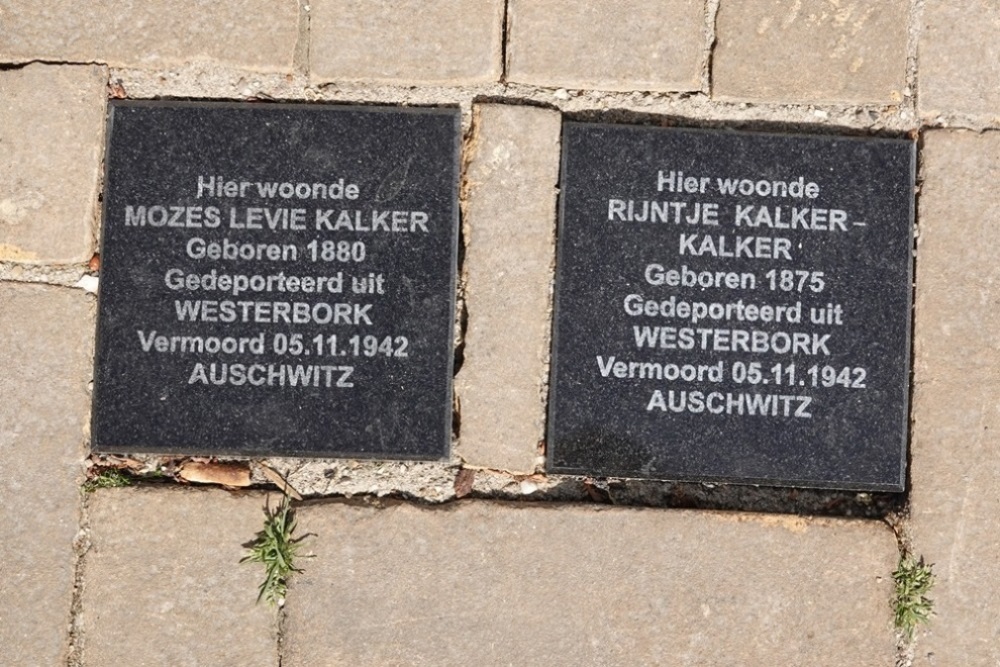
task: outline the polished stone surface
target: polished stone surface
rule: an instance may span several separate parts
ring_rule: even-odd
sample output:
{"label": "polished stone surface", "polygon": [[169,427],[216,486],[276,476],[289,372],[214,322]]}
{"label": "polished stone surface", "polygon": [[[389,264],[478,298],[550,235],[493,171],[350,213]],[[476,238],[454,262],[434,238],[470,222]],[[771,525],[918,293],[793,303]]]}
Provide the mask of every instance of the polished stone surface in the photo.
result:
{"label": "polished stone surface", "polygon": [[451,379],[457,216],[458,111],[292,105],[122,103],[113,105],[105,204],[93,434],[94,450],[441,459],[447,455],[451,432]]}
{"label": "polished stone surface", "polygon": [[903,490],[907,431],[914,145],[906,140],[756,134],[567,123],[565,127],[548,449],[549,469],[554,472],[894,491]]}

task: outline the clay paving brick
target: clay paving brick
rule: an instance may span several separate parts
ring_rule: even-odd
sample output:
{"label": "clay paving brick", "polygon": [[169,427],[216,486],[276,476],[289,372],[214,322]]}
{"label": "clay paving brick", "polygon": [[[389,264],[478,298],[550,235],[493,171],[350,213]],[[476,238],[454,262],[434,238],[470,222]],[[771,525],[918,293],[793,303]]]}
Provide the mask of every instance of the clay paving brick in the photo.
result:
{"label": "clay paving brick", "polygon": [[879,2],[811,0],[773,0],[749,2],[724,1],[720,5],[716,25],[717,40],[713,58],[713,93],[716,97],[771,102],[835,102],[888,104],[901,101],[905,82],[910,2],[906,0],[886,0]]}
{"label": "clay paving brick", "polygon": [[993,250],[1000,241],[1000,198],[994,185],[1000,178],[1000,132],[932,131],[926,133],[923,154],[924,169],[919,211],[920,240],[917,257],[915,325],[916,349],[912,459],[911,526],[914,552],[932,562],[939,581],[931,594],[936,615],[918,639],[914,665],[925,667],[948,665],[993,665],[1000,662],[1000,618],[995,611],[1000,589],[995,566],[1000,557],[1000,536],[996,529],[996,518],[1000,513],[1000,399],[1000,339],[997,314],[1000,303],[1000,269]]}
{"label": "clay paving brick", "polygon": [[452,84],[496,81],[501,74],[501,42],[504,0],[395,0],[311,0],[310,63],[312,77],[319,81],[346,80],[370,80],[393,83],[435,83]]}
{"label": "clay paving brick", "polygon": [[650,90],[679,91],[698,90],[707,53],[703,31],[706,10],[704,0],[588,0],[510,0],[508,38],[508,77],[511,81],[548,86],[613,90]]}
{"label": "clay paving brick", "polygon": [[299,513],[301,531],[315,533],[308,546],[316,555],[291,582],[283,664],[287,667],[328,666],[589,665],[753,666],[794,665],[893,666],[896,649],[889,605],[891,572],[899,558],[893,533],[883,523],[707,512],[464,501],[438,508],[399,504],[381,508],[344,504],[306,506]]}
{"label": "clay paving brick", "polygon": [[74,541],[79,525],[81,462],[89,400],[87,388],[92,350],[93,300],[80,290],[0,283],[0,469],[0,640],[3,665],[50,665],[65,664],[74,581]]}
{"label": "clay paving brick", "polygon": [[983,116],[994,122],[1000,122],[1000,2],[982,0],[950,0],[946,2],[929,2],[925,4],[922,15],[922,28],[919,46],[919,104],[922,115],[929,116],[944,112],[956,112]]}
{"label": "clay paving brick", "polygon": [[104,68],[95,66],[55,66],[32,64],[19,69],[0,71],[0,244],[0,261],[77,263],[91,258],[103,145],[107,74]]}
{"label": "clay paving brick", "polygon": [[552,279],[561,118],[555,111],[509,105],[485,105],[476,107],[475,138],[470,148],[465,215],[467,250],[466,258],[467,276],[466,303],[469,315],[464,362],[456,381],[456,392],[460,400],[461,426],[459,453],[469,464],[520,471],[533,471],[538,444],[544,437],[544,407],[542,389],[546,381],[549,335],[549,314]]}
{"label": "clay paving brick", "polygon": [[89,502],[91,547],[85,559],[82,610],[84,641],[84,663],[89,666],[152,665],[230,665],[272,667],[278,663],[275,612],[265,603],[255,604],[258,583],[263,579],[263,565],[240,563],[248,544],[262,528],[264,496],[256,494],[234,495],[221,490],[147,489],[97,490]]}
{"label": "clay paving brick", "polygon": [[152,2],[141,0],[0,0],[0,18],[4,22],[0,34],[0,59],[7,61],[47,60],[104,63],[115,66],[159,69],[201,61],[268,71],[291,71],[298,30],[298,0],[230,0],[226,2],[209,2],[205,0],[174,0],[170,2]]}

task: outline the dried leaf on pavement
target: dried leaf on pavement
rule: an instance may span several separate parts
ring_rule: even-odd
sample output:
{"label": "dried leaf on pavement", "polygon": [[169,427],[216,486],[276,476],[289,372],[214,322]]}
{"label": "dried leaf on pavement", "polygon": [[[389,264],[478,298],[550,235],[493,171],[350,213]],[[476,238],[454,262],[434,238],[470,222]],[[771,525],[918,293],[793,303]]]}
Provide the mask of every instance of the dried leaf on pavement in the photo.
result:
{"label": "dried leaf on pavement", "polygon": [[475,477],[475,470],[464,468],[458,472],[455,479],[454,488],[456,497],[461,498],[470,494],[473,488]]}
{"label": "dried leaf on pavement", "polygon": [[213,484],[218,484],[235,487],[245,487],[251,484],[249,464],[243,463],[229,463],[188,461],[181,466],[178,473],[181,478],[190,482]]}

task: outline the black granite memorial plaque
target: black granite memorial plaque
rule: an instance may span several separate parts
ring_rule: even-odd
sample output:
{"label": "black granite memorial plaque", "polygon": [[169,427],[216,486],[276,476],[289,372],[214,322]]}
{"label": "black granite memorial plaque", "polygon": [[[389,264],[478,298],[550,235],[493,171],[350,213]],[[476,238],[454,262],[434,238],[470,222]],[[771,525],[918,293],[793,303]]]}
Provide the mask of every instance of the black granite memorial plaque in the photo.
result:
{"label": "black granite memorial plaque", "polygon": [[460,116],[457,111],[306,105],[182,103],[113,103],[110,111],[92,437],[95,451],[333,456],[439,459],[447,456],[450,441]]}
{"label": "black granite memorial plaque", "polygon": [[907,140],[778,135],[566,123],[564,133],[548,451],[551,472],[901,492],[904,488],[908,401],[911,264],[915,147]]}

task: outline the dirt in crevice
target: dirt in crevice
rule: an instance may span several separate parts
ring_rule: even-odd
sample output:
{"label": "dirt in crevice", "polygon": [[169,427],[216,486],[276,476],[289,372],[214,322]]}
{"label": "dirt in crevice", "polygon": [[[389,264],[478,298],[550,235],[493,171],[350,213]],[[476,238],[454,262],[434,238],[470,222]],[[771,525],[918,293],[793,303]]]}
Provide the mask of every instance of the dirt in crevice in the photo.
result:
{"label": "dirt in crevice", "polygon": [[74,583],[70,614],[69,631],[66,666],[71,667],[84,667],[85,632],[83,617],[82,599],[85,582],[85,557],[90,548],[90,530],[88,508],[90,494],[81,490],[78,530],[73,542],[74,564]]}
{"label": "dirt in crevice", "polygon": [[702,67],[701,80],[701,92],[708,96],[712,96],[713,82],[713,71],[715,52],[718,43],[717,20],[721,0],[707,0],[705,7],[705,23],[703,29],[705,43],[703,48],[705,55]]}

